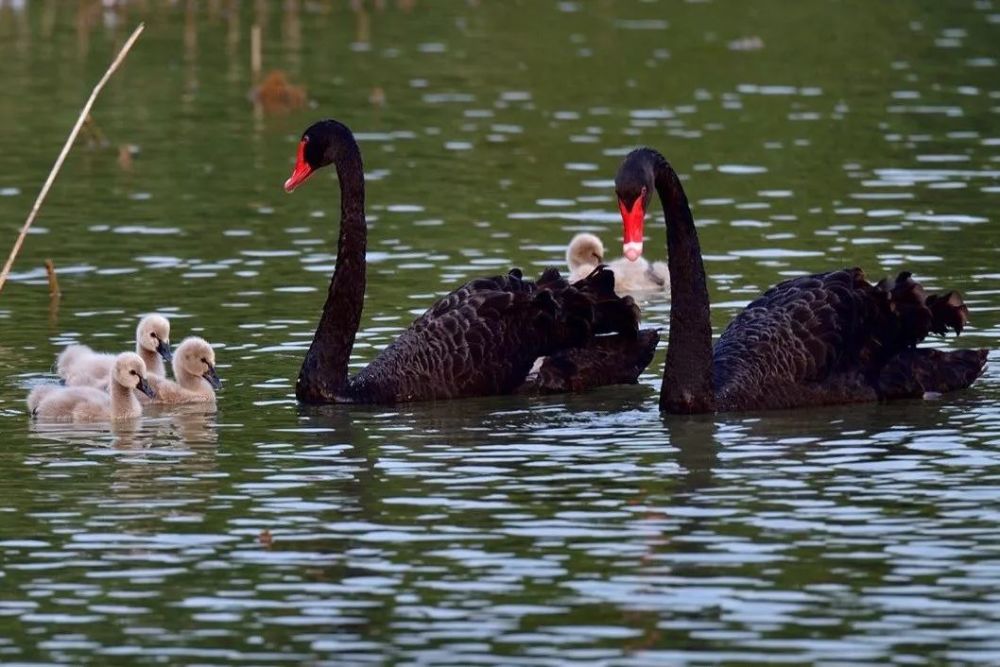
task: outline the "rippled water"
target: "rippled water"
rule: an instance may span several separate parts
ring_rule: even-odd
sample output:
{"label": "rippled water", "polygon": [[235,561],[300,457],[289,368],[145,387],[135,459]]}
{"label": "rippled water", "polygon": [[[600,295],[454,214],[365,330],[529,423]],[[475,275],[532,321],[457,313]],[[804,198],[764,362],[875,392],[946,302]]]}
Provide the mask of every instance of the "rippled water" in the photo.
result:
{"label": "rippled water", "polygon": [[[651,665],[691,662],[1000,663],[1000,353],[975,389],[938,400],[781,413],[661,419],[656,404],[663,350],[639,385],[546,399],[504,398],[390,408],[298,408],[291,389],[333,266],[338,201],[332,173],[287,196],[282,192],[299,131],[319,116],[336,116],[356,129],[365,155],[369,200],[369,290],[354,362],[360,367],[438,295],[471,276],[562,264],[565,244],[576,231],[594,231],[613,249],[621,236],[611,180],[622,155],[641,142],[659,147],[682,173],[706,249],[716,332],[750,299],[784,276],[860,264],[873,278],[909,267],[928,287],[962,289],[972,310],[973,328],[945,345],[1000,347],[998,30],[1000,9],[991,3],[721,2],[386,2],[380,3],[0,3],[0,240],[11,241],[93,82],[138,19],[148,30],[98,103],[94,119],[49,197],[0,303],[0,662]],[[175,339],[194,332],[214,342],[225,383],[217,411],[166,409],[148,414],[134,432],[30,424],[22,403],[30,386],[48,380],[55,352],[73,340],[108,349],[127,348],[137,315],[154,309],[171,315]],[[249,33],[254,21],[263,25],[264,64],[307,88],[308,107],[279,113],[250,104]],[[655,296],[643,302],[646,324],[665,328],[669,303]],[[50,305],[42,262],[53,258],[65,296]],[[649,225],[651,257],[662,244],[661,225]]]}

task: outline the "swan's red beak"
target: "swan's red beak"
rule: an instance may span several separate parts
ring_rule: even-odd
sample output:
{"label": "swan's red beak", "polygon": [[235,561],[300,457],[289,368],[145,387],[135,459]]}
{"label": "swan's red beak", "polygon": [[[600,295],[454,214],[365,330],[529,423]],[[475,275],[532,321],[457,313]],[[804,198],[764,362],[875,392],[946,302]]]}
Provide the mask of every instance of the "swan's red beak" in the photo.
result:
{"label": "swan's red beak", "polygon": [[643,233],[645,212],[643,204],[645,196],[639,196],[635,201],[630,209],[626,207],[625,203],[619,198],[619,207],[623,222],[624,234],[623,254],[630,261],[635,261],[643,254]]}
{"label": "swan's red beak", "polygon": [[284,185],[285,192],[290,193],[303,182],[313,173],[313,169],[306,161],[304,155],[305,146],[306,142],[304,140],[299,142],[296,164],[291,175],[286,181]]}

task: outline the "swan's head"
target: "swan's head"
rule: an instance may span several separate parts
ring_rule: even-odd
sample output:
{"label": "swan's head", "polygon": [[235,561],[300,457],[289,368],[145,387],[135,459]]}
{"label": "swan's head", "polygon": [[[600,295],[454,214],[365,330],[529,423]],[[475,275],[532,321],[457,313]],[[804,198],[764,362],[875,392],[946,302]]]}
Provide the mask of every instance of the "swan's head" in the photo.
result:
{"label": "swan's head", "polygon": [[567,248],[566,258],[569,269],[573,271],[581,266],[595,266],[603,262],[604,246],[598,237],[589,233],[579,233],[573,237]]}
{"label": "swan's head", "polygon": [[148,383],[146,377],[146,367],[141,357],[134,353],[129,352],[118,355],[115,360],[113,371],[115,382],[124,387],[137,389],[151,398],[155,397],[155,392]]}
{"label": "swan's head", "polygon": [[137,326],[136,335],[136,340],[142,348],[151,352],[159,353],[165,362],[171,362],[170,333],[170,322],[164,317],[157,314],[151,314],[142,318]]}
{"label": "swan's head", "polygon": [[654,169],[655,163],[649,149],[638,149],[627,156],[616,175],[615,184],[619,208],[623,222],[623,253],[628,260],[635,261],[642,255],[644,218],[654,186]]}
{"label": "swan's head", "polygon": [[199,337],[188,337],[181,342],[175,351],[173,365],[174,375],[178,378],[185,374],[202,377],[216,389],[221,389],[221,381],[216,371],[214,350],[207,341]]}
{"label": "swan's head", "polygon": [[295,167],[291,175],[284,184],[285,191],[290,193],[319,169],[335,162],[338,156],[338,152],[348,143],[344,140],[349,137],[353,144],[353,136],[348,128],[335,120],[329,119],[316,122],[304,131],[298,145]]}

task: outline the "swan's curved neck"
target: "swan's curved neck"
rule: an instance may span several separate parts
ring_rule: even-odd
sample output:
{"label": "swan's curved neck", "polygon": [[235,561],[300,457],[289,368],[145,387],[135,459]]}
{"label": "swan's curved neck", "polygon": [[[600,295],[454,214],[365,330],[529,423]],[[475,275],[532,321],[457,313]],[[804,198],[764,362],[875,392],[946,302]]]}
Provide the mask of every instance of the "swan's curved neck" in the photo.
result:
{"label": "swan's curved neck", "polygon": [[173,367],[174,376],[177,384],[183,389],[201,395],[210,395],[214,396],[214,390],[208,380],[200,374],[196,374],[189,371],[180,364],[175,364]]}
{"label": "swan's curved neck", "polygon": [[141,413],[141,407],[135,394],[135,389],[120,384],[113,377],[109,386],[109,391],[111,398],[111,419],[124,419],[136,417]]}
{"label": "swan's curved neck", "polygon": [[142,346],[138,342],[136,346],[136,351],[145,363],[148,373],[160,376],[165,376],[165,369],[159,352],[155,351],[151,351]]}
{"label": "swan's curved neck", "polygon": [[349,131],[345,127],[338,137],[339,144],[335,161],[341,192],[341,221],[336,264],[321,319],[302,365],[296,387],[297,399],[307,403],[333,403],[342,393],[347,381],[349,359],[362,314],[366,280],[366,226],[364,210],[364,176],[360,151]]}
{"label": "swan's curved neck", "polygon": [[670,331],[664,375],[660,397],[660,407],[664,412],[689,414],[715,411],[715,406],[712,379],[712,345],[710,311],[706,277],[697,233],[686,195],[675,171],[663,157],[656,153],[654,166],[655,186],[663,206],[667,237],[668,261],[671,289]]}

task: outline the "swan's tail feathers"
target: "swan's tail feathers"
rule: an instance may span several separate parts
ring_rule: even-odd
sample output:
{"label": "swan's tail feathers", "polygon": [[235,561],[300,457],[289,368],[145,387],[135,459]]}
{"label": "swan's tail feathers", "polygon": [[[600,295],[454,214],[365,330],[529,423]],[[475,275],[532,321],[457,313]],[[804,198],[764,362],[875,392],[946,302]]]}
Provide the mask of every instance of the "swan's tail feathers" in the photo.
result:
{"label": "swan's tail feathers", "polygon": [[592,305],[594,313],[594,333],[620,333],[635,336],[638,331],[640,311],[631,296],[620,297],[614,292],[615,281],[614,272],[604,265],[600,265],[585,278],[573,284],[575,288],[585,295]]}
{"label": "swan's tail feathers", "polygon": [[568,281],[563,278],[558,270],[554,267],[549,267],[544,270],[542,274],[536,282],[539,289],[555,289],[562,288],[568,285]]}
{"label": "swan's tail feathers", "polygon": [[594,333],[594,310],[591,300],[580,291],[572,288],[567,281],[560,276],[558,270],[550,268],[546,270],[535,283],[537,290],[531,297],[530,306],[533,313],[532,323],[541,340],[545,340],[556,349],[566,346],[576,347],[584,344]]}
{"label": "swan's tail feathers", "polygon": [[941,295],[932,295],[926,298],[926,304],[931,314],[931,320],[930,331],[944,336],[949,328],[960,334],[969,321],[968,315],[969,311],[960,294],[956,291],[951,291]]}
{"label": "swan's tail feathers", "polygon": [[943,393],[969,387],[985,371],[988,349],[970,349],[947,351],[925,348],[917,348],[904,351],[895,357],[882,369],[878,379],[878,392],[883,399],[904,398],[919,398],[928,393]]}
{"label": "swan's tail feathers", "polygon": [[892,283],[887,278],[878,283],[877,288],[887,295],[894,323],[890,331],[894,330],[894,335],[889,335],[890,349],[903,349],[914,346],[923,340],[930,333],[945,335],[950,328],[959,335],[969,322],[968,309],[958,291],[951,291],[938,295],[928,295],[921,284],[913,280],[911,272],[901,272]]}
{"label": "swan's tail feathers", "polygon": [[574,392],[601,386],[617,384],[635,384],[652,359],[659,339],[659,333],[653,329],[646,329],[634,334],[620,334],[596,337],[583,347],[563,350],[544,358],[537,373],[526,381],[518,391],[522,393],[557,393]]}
{"label": "swan's tail feathers", "polygon": [[635,337],[638,328],[640,312],[632,297],[619,297],[614,291],[614,275],[606,266],[600,266],[583,279],[571,284],[553,268],[547,269],[534,284],[536,289],[531,299],[534,329],[547,344],[540,352],[543,357],[565,348],[574,348],[586,345],[597,334],[615,333]]}

